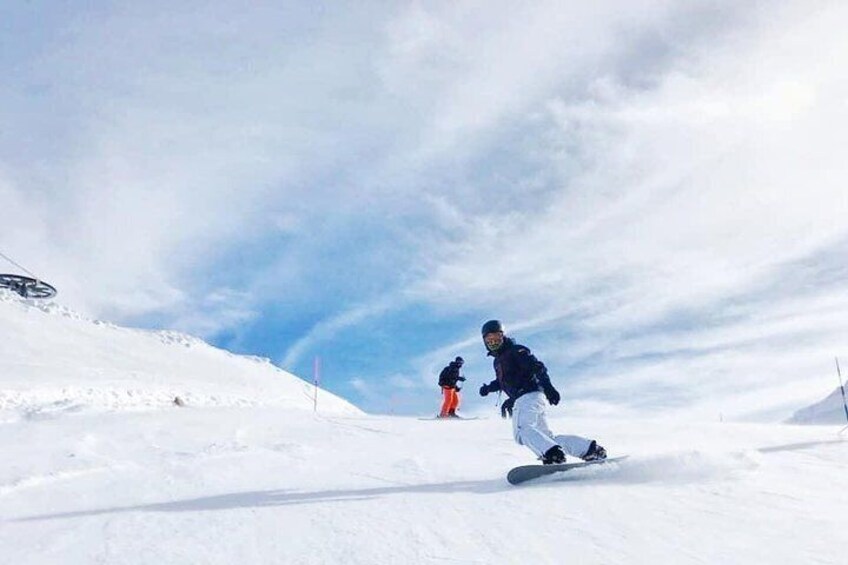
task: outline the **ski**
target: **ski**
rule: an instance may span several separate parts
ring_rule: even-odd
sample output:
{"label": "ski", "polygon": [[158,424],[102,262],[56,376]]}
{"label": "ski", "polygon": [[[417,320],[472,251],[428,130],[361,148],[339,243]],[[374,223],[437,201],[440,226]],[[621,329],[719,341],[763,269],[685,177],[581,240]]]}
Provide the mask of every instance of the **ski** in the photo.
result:
{"label": "ski", "polygon": [[467,420],[477,420],[481,418],[477,417],[459,417],[461,416],[453,417],[449,417],[445,418],[437,416],[432,417],[422,417],[417,419],[424,421],[453,421],[460,420],[458,421]]}

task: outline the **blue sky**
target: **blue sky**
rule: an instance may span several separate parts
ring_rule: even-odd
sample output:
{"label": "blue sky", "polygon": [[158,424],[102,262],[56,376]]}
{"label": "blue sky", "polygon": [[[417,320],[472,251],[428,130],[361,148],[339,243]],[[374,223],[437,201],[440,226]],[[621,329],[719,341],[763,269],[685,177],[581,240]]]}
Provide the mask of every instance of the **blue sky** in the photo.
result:
{"label": "blue sky", "polygon": [[[372,412],[426,413],[438,408],[437,371],[458,353],[467,358],[466,373],[473,388],[492,377],[477,330],[495,316],[545,361],[572,411],[774,419],[825,395],[835,384],[832,357],[845,350],[848,312],[844,265],[848,239],[848,80],[844,71],[848,9],[839,2],[541,2],[518,6],[509,2],[201,2],[137,4],[101,2],[82,7],[63,2],[11,3],[0,10],[0,221],[5,228],[0,249],[59,288],[61,302],[97,317],[135,326],[180,329],[237,352],[266,356],[297,375],[310,376],[314,357],[321,358],[324,385]],[[465,395],[467,411],[488,409],[489,401]]]}

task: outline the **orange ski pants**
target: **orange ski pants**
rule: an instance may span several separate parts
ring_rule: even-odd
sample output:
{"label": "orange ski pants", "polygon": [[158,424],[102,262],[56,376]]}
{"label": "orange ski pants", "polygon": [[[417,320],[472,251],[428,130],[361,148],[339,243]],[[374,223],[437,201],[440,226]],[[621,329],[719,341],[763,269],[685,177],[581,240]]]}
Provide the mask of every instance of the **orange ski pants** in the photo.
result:
{"label": "orange ski pants", "polygon": [[458,392],[454,387],[442,387],[444,398],[439,416],[444,417],[455,412],[459,405],[460,399]]}

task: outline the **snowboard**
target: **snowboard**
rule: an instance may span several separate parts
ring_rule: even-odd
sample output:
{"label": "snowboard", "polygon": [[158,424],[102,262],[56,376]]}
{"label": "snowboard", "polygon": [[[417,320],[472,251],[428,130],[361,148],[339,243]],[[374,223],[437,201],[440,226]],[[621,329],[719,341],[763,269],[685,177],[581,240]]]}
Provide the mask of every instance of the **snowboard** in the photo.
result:
{"label": "snowboard", "polygon": [[507,475],[507,480],[510,484],[517,485],[527,481],[554,474],[588,466],[598,465],[622,461],[629,456],[620,456],[593,461],[581,461],[572,463],[568,463],[545,465],[540,464],[526,465],[521,466],[511,469]]}

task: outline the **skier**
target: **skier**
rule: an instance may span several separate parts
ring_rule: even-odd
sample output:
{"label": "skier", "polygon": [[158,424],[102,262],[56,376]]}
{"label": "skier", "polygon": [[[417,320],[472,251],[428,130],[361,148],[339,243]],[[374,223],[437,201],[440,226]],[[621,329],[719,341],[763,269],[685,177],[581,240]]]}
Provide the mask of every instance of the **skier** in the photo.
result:
{"label": "skier", "polygon": [[464,363],[463,358],[458,356],[441,371],[438,384],[442,389],[444,398],[439,416],[439,418],[460,418],[456,413],[460,400],[458,382],[467,380],[460,373],[460,369]]}
{"label": "skier", "polygon": [[566,454],[588,461],[606,459],[606,450],[594,440],[572,435],[553,435],[548,426],[545,413],[545,400],[553,406],[560,402],[560,394],[551,383],[545,365],[534,357],[528,348],[518,344],[511,338],[505,337],[503,325],[497,320],[491,320],[482,325],[482,336],[490,357],[495,357],[493,362],[496,378],[491,383],[482,385],[479,392],[482,397],[492,392],[503,391],[508,397],[502,406],[502,415],[512,415],[514,440],[519,444],[526,446],[546,464],[564,463]]}

